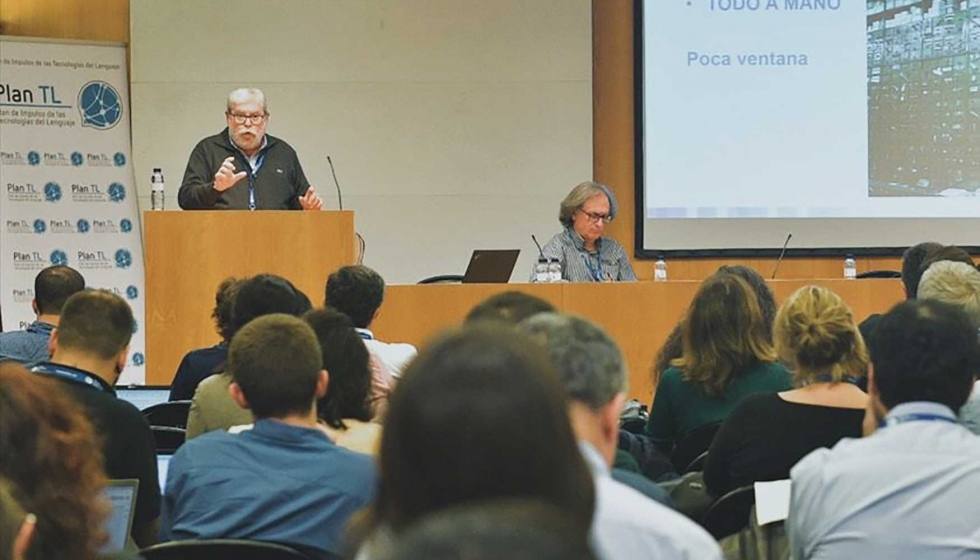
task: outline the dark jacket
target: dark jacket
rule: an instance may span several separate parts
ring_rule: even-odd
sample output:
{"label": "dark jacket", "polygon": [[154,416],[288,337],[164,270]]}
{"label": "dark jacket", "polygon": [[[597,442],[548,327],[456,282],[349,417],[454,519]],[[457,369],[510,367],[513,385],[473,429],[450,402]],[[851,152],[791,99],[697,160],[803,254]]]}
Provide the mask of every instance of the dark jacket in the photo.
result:
{"label": "dark jacket", "polygon": [[304,194],[310,185],[304,174],[295,151],[286,142],[267,134],[267,145],[262,151],[263,157],[262,164],[254,178],[246,177],[221,194],[213,188],[214,177],[224,160],[233,155],[236,172],[251,169],[243,153],[232,144],[226,127],[222,132],[199,141],[191,153],[178,195],[178,201],[181,208],[186,210],[209,209],[247,209],[249,201],[249,181],[254,180],[256,204],[257,209],[280,210],[301,209],[298,198]]}

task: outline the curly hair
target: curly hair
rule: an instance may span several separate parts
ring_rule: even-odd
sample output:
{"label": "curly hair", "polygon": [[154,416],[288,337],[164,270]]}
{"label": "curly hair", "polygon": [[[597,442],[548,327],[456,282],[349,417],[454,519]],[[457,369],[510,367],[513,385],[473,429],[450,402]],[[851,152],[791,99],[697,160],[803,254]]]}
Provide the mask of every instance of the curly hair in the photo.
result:
{"label": "curly hair", "polygon": [[55,381],[28,373],[22,366],[6,363],[0,365],[0,475],[7,478],[18,490],[23,499],[22,506],[38,517],[35,539],[26,556],[27,560],[93,560],[107,537],[103,528],[109,509],[102,496],[106,481],[103,469],[101,449],[92,426],[76,404]]}
{"label": "curly hair", "polygon": [[244,280],[234,277],[228,277],[220,283],[215,296],[215,306],[211,315],[219,334],[224,342],[229,343],[234,333],[233,319],[234,297]]}

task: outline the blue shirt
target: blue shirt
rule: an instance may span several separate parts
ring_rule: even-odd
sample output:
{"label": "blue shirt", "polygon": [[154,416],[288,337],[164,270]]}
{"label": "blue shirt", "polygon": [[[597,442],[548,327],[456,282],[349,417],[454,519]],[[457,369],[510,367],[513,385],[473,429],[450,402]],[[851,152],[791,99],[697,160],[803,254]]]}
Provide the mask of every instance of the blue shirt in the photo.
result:
{"label": "blue shirt", "polygon": [[199,384],[205,379],[213,374],[215,369],[224,363],[227,357],[228,346],[224,342],[213,347],[194,350],[186,354],[182,360],[174,377],[170,390],[169,401],[192,400]]}
{"label": "blue shirt", "polygon": [[47,323],[35,321],[24,330],[0,333],[0,359],[10,359],[24,363],[32,363],[47,360],[49,356],[49,341],[51,333],[55,327]]}
{"label": "blue shirt", "polygon": [[895,422],[862,439],[844,439],[830,450],[820,448],[802,459],[791,471],[792,487],[790,512],[786,527],[795,560],[853,558],[876,558],[900,560],[980,558],[980,439],[955,421],[957,416],[948,407],[932,402],[913,402],[895,406],[886,417],[886,422]]}
{"label": "blue shirt", "polygon": [[343,530],[351,515],[370,503],[374,495],[377,477],[373,458],[338,447],[322,431],[288,425],[265,418],[256,422],[254,428],[235,434],[217,430],[186,442],[175,454],[169,466],[161,516],[161,541],[212,538],[238,538],[275,542],[292,546],[316,557],[342,553]]}

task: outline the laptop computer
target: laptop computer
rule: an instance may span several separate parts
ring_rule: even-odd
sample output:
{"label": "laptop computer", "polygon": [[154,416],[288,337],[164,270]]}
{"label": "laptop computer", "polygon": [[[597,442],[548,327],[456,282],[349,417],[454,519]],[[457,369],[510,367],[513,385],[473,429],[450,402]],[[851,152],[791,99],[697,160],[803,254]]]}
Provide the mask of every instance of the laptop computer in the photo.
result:
{"label": "laptop computer", "polygon": [[520,253],[519,249],[511,250],[474,250],[463,278],[462,283],[508,283]]}
{"label": "laptop computer", "polygon": [[133,523],[139,481],[135,479],[109,480],[103,494],[111,505],[111,513],[107,521],[106,528],[110,540],[99,552],[109,554],[126,550]]}

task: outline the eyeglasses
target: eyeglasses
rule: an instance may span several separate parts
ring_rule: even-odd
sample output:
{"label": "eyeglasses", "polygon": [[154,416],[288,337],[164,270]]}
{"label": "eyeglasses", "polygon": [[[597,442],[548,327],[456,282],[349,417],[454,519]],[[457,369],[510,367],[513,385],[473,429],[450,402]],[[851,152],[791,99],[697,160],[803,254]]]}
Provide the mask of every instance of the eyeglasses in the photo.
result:
{"label": "eyeglasses", "polygon": [[613,222],[613,216],[606,214],[602,214],[584,211],[583,209],[579,211],[586,216],[591,223],[598,223],[601,221],[607,223]]}
{"label": "eyeglasses", "polygon": [[267,114],[253,115],[247,115],[232,113],[226,113],[236,124],[242,125],[248,123],[257,125],[263,122],[268,115]]}

